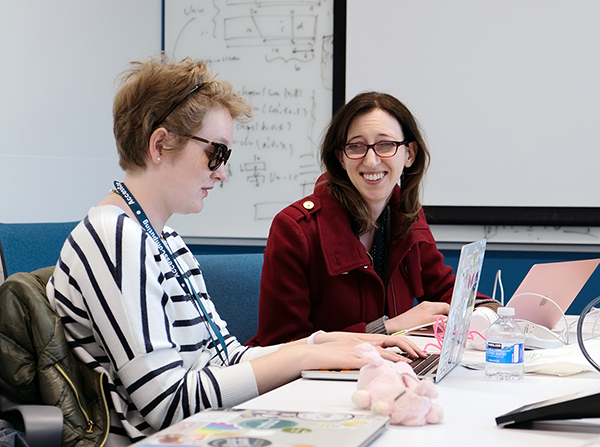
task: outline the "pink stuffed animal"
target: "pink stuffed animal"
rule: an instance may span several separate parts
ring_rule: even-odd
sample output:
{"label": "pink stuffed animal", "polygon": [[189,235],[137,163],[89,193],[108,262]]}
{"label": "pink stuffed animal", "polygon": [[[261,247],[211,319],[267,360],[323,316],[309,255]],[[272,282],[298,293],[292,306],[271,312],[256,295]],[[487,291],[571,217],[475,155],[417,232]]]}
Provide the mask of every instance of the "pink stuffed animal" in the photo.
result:
{"label": "pink stuffed animal", "polygon": [[440,406],[431,402],[438,397],[438,392],[431,381],[419,379],[408,364],[403,362],[396,363],[383,359],[375,347],[367,342],[356,346],[355,350],[358,355],[371,362],[361,368],[357,385],[357,391],[353,392],[352,401],[358,408],[369,409],[375,414],[389,416],[392,424],[398,425],[417,426],[424,425],[428,423],[433,424],[441,422],[443,417],[443,412]]}

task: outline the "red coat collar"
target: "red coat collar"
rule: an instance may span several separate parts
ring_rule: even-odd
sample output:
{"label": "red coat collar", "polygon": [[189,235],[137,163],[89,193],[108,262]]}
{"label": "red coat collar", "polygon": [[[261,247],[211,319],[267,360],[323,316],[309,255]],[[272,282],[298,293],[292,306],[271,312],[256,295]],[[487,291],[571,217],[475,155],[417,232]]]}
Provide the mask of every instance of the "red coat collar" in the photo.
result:
{"label": "red coat collar", "polygon": [[[317,181],[314,194],[297,202],[293,205],[309,219],[315,219],[321,246],[329,275],[336,276],[358,268],[369,268],[371,264],[365,248],[352,231],[349,219],[346,212],[338,201],[327,190],[327,185],[324,174]],[[417,230],[428,229],[422,209],[419,218],[413,225],[410,232],[395,243],[390,253],[389,265],[392,269],[397,267],[413,245],[420,240],[430,235],[429,231],[422,232]],[[392,213],[392,222],[397,222],[402,218],[397,205],[400,200],[400,186],[395,186],[390,202]],[[313,203],[307,205],[307,201]]]}

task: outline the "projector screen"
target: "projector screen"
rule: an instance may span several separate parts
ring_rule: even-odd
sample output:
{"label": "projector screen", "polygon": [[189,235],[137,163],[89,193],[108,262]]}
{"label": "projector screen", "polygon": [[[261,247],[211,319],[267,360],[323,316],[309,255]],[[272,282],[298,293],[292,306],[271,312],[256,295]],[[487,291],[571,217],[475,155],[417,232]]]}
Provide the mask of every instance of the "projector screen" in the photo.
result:
{"label": "projector screen", "polygon": [[[424,187],[423,202],[426,209],[445,211],[446,217],[457,220],[445,223],[600,225],[600,50],[600,2],[592,0],[505,0],[501,2],[488,0],[427,1],[385,0],[369,1],[347,0],[346,57],[346,101],[365,89],[390,92],[408,106],[421,124],[431,155],[431,164]],[[478,220],[477,211],[491,221]],[[501,221],[511,213],[513,220]]]}

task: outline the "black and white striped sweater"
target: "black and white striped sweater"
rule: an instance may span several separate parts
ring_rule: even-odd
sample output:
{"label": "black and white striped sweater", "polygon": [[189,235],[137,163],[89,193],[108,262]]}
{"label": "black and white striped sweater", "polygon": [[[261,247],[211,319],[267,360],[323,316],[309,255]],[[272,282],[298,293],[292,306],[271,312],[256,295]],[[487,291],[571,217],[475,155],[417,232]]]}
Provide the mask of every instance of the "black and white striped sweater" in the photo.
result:
{"label": "black and white striped sweater", "polygon": [[206,321],[193,296],[186,296],[155,244],[139,224],[115,206],[92,207],[87,217],[72,232],[62,249],[56,270],[47,287],[49,300],[61,317],[69,342],[77,357],[96,371],[108,373],[111,384],[111,437],[127,437],[133,442],[206,408],[232,406],[259,395],[250,360],[274,351],[278,348],[248,348],[243,346],[228,332],[207,293],[198,262],[178,234],[166,226],[161,235],[180,267],[200,296],[207,311],[222,333],[228,348],[230,366],[225,366],[220,360],[207,328]]}

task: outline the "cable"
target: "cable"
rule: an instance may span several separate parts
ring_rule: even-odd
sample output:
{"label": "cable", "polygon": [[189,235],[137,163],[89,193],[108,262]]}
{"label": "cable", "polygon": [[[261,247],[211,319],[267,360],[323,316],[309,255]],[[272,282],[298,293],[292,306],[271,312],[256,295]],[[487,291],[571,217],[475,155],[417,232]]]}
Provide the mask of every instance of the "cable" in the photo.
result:
{"label": "cable", "polygon": [[[600,317],[600,309],[593,309],[588,313],[588,317],[595,315],[596,315],[596,318],[593,326],[591,332],[593,335],[596,331],[596,326]],[[579,316],[576,320],[572,321],[569,325],[569,330],[573,329],[578,323],[579,319]],[[591,338],[595,338],[600,337],[600,334],[596,336],[592,336]]]}
{"label": "cable", "polygon": [[[578,320],[577,327],[577,338],[579,346],[584,356],[588,361],[596,370],[600,372],[600,367],[591,357],[585,347],[583,341],[583,325],[586,314],[588,313],[590,309],[600,303],[600,297],[598,297],[591,301],[582,311]],[[595,328],[598,317],[596,317],[596,322],[594,322],[594,328]]]}
{"label": "cable", "polygon": [[[590,309],[599,304],[600,304],[600,296],[588,303],[581,313],[577,321],[577,338],[578,344],[584,356],[595,369],[600,372],[600,366],[592,358],[585,347],[583,336],[583,326],[585,318],[588,313],[591,315],[597,314],[592,329],[592,334],[595,333],[596,326],[600,318],[600,309],[594,309],[590,314]],[[562,340],[566,346],[569,342],[569,330],[573,327],[568,322],[564,313],[558,304],[551,299],[542,295],[534,293],[523,293],[515,296],[514,298],[523,295],[532,295],[544,298],[551,302],[560,309],[565,324],[565,328],[563,331],[566,335],[566,342]],[[504,307],[504,294],[501,276],[501,270],[498,270],[496,274],[492,296],[493,299],[495,299],[497,285],[499,284],[501,299],[499,300]]]}
{"label": "cable", "polygon": [[598,322],[598,320],[600,316],[600,309],[594,309],[587,315],[591,315],[596,314],[596,318],[593,325],[591,333],[592,333],[592,336],[591,338],[595,338],[593,335],[594,334],[596,333],[596,326]]}
{"label": "cable", "polygon": [[550,298],[543,295],[531,292],[525,292],[513,296],[511,299],[514,299],[526,295],[530,295],[539,297],[548,301],[554,304],[559,310],[561,312],[562,318],[565,324],[565,327],[562,332],[566,335],[561,339],[558,337],[565,345],[569,344],[569,324],[565,314],[562,309],[555,301]]}
{"label": "cable", "polygon": [[[569,334],[570,330],[576,322],[569,324],[565,314],[561,307],[552,299],[543,295],[531,292],[525,292],[511,297],[514,299],[524,295],[530,295],[539,297],[552,303],[560,312],[565,325],[564,329],[560,332],[556,333],[548,328],[546,328],[548,333],[565,345],[569,344]],[[497,287],[499,287],[500,293],[500,302],[504,307],[504,291],[501,276],[501,270],[498,270],[495,278],[492,296],[492,299],[495,299]],[[525,320],[518,320],[524,323],[535,326],[535,324]],[[600,318],[600,310],[594,310],[598,315]],[[594,327],[598,321],[597,317]],[[539,328],[544,328],[538,325],[537,325]]]}
{"label": "cable", "polygon": [[503,286],[501,278],[501,270],[498,270],[495,277],[493,291],[492,295],[492,299],[495,299],[496,289],[497,284],[499,284],[500,290],[501,299],[499,300],[503,307],[504,305],[504,293]]}

